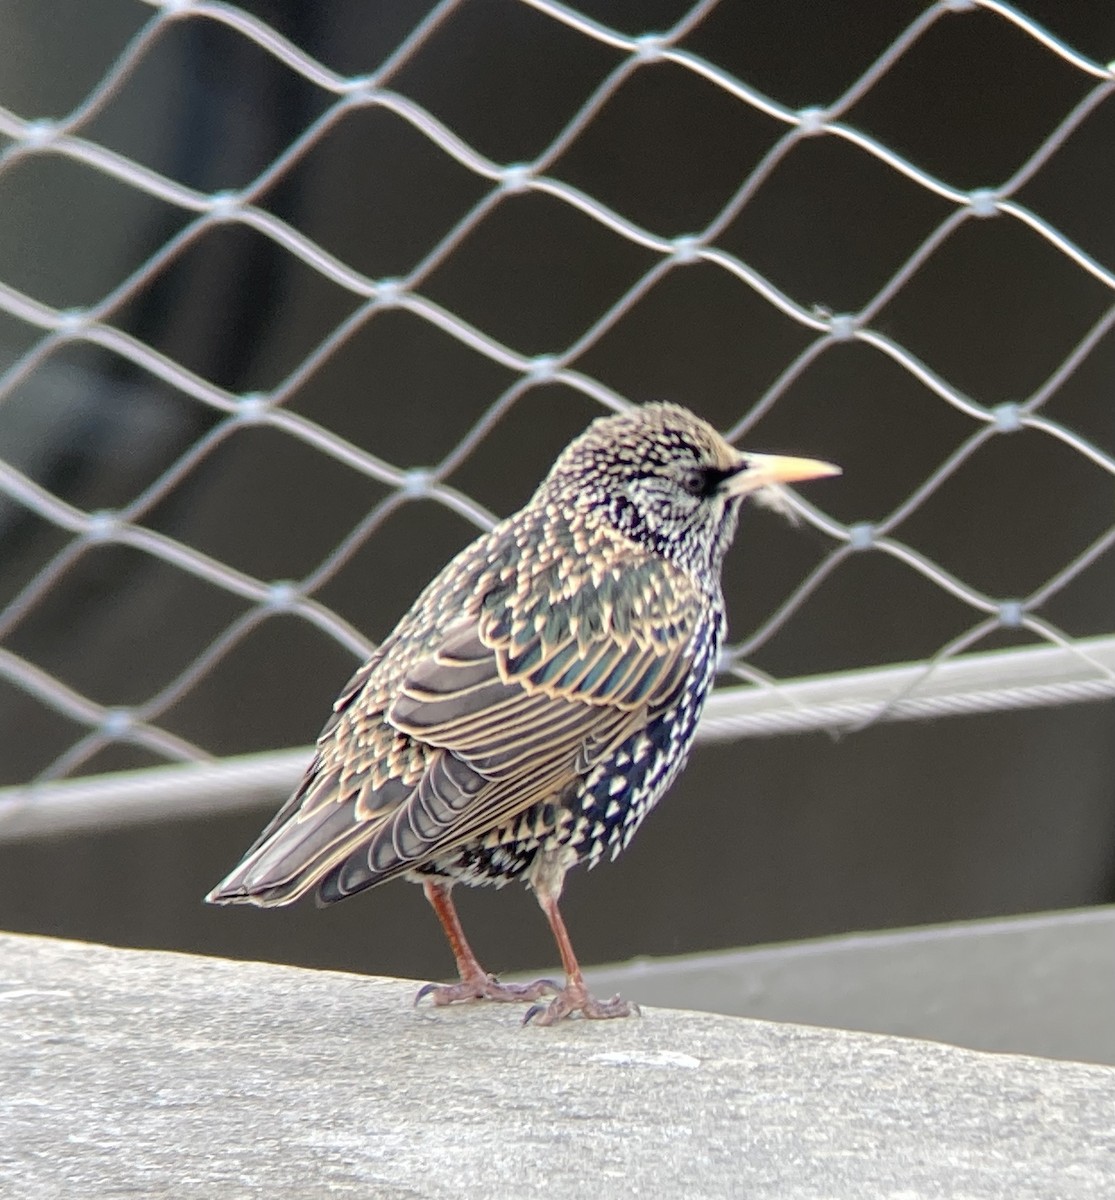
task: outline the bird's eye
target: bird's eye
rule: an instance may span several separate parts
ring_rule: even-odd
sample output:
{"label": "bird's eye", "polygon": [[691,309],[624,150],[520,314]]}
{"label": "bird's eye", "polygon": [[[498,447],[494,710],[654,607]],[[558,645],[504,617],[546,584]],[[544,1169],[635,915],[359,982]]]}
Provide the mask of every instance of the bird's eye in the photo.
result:
{"label": "bird's eye", "polygon": [[681,487],[692,496],[703,496],[707,489],[707,477],[705,472],[697,468],[693,468],[686,471],[681,478]]}

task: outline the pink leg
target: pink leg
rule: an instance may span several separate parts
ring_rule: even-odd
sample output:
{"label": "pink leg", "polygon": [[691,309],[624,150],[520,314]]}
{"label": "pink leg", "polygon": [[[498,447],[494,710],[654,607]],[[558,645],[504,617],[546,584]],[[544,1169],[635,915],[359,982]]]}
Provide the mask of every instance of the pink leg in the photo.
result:
{"label": "pink leg", "polygon": [[466,938],[450,894],[451,886],[432,880],[423,883],[425,894],[443,927],[455,958],[460,982],[452,985],[426,984],[417,992],[415,1005],[427,996],[431,996],[435,1005],[441,1006],[464,1000],[485,999],[500,1001],[536,1001],[548,992],[559,992],[557,985],[552,980],[542,979],[529,984],[502,984],[492,975],[485,972],[475,956]]}
{"label": "pink leg", "polygon": [[560,953],[567,979],[566,984],[548,1005],[534,1004],[524,1018],[524,1024],[532,1022],[546,1027],[576,1012],[589,1019],[604,1019],[629,1016],[640,1012],[638,1006],[621,999],[618,995],[607,1001],[599,1001],[588,991],[558,906],[558,897],[545,891],[537,891],[537,898],[548,920]]}

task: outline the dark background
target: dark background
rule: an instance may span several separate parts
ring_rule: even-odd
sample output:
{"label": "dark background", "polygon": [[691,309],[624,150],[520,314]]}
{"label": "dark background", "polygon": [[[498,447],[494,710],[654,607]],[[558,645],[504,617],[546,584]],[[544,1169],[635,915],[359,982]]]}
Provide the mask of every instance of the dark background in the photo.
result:
{"label": "dark background", "polygon": [[[621,862],[569,883],[566,916],[583,959],[597,961],[1115,899],[1114,709],[1107,703],[705,747]],[[518,375],[406,310],[379,311],[305,376],[297,368],[361,301],[246,224],[209,224],[104,319],[231,393],[281,390],[284,405],[401,468],[442,463]],[[266,812],[0,847],[0,927],[419,976],[444,974],[449,959],[417,888],[399,886],[320,912],[207,910],[198,899],[238,859]],[[140,704],[190,665],[250,604],[132,548],[93,544],[16,620],[6,607],[73,537],[0,492],[0,645],[104,705]],[[944,241],[869,322],[983,407],[1023,400],[1037,391],[1113,306],[1113,291],[1017,220],[970,220]],[[164,23],[115,92],[76,133],[204,194],[249,186],[335,101],[226,24],[193,18]],[[842,118],[954,188],[996,187],[1011,177],[1096,83],[991,12],[945,15]],[[956,207],[843,138],[801,139],[714,240],[803,307],[859,312]],[[648,63],[631,74],[545,170],[663,238],[709,225],[787,127],[674,63]],[[215,428],[221,415],[104,347],[62,342],[16,379],[0,376],[0,456],[64,501],[86,511],[125,505]],[[276,173],[254,202],[373,279],[406,275],[492,187],[386,109],[352,108]],[[660,259],[552,195],[508,195],[422,281],[416,291],[523,355],[559,353],[574,342]],[[1049,435],[1028,430],[992,438],[895,531],[900,539],[993,598],[1025,597],[1115,520],[1111,475]],[[466,0],[388,82],[497,164],[536,160],[625,55],[513,0]],[[242,426],[200,455],[140,521],[262,580],[304,579],[390,490],[275,428]],[[727,430],[741,421],[814,335],[722,268],[700,263],[669,271],[572,364],[630,400],[675,399]],[[978,428],[878,349],[854,341],[829,347],[746,432],[748,447],[829,457],[847,473],[810,496],[841,523],[882,520]],[[58,309],[96,304],[192,221],[193,214],[61,154],[39,153],[0,164],[0,281]],[[789,108],[831,105],[926,7],[902,1],[723,0],[680,44]],[[302,619],[277,614],[257,624],[158,720],[161,726],[219,756],[310,743],[353,665],[352,654]],[[847,560],[748,661],[784,677],[928,657],[980,616],[896,559],[872,551]],[[83,100],[153,11],[129,0],[92,0],[79,8],[0,0],[0,105],[23,117],[61,118]],[[383,636],[432,574],[475,530],[436,502],[402,504],[314,594],[373,640]],[[447,479],[498,515],[522,504],[563,444],[602,409],[580,390],[551,382],[526,388]],[[1014,196],[1110,270],[1115,261],[1115,97],[1109,95]],[[244,5],[333,71],[370,74],[429,11],[428,3]],[[756,630],[834,545],[818,530],[749,512],[725,577],[736,640]],[[85,731],[0,675],[0,786],[34,779]],[[481,956],[495,971],[550,963],[554,952],[530,898],[516,889],[460,897]],[[1114,453],[1115,334],[1108,332],[1054,390],[1041,412]],[[1111,633],[1115,556],[1109,552],[1038,611],[1072,636]],[[1046,2],[1021,8],[1097,62],[1115,58],[1115,15],[1106,5]],[[671,25],[688,7],[665,0],[633,6],[599,0],[580,10],[630,34]],[[41,333],[0,306],[0,372],[10,370]],[[80,768],[99,773],[155,763],[151,753],[117,741]],[[1003,630],[978,649],[1034,640]]]}

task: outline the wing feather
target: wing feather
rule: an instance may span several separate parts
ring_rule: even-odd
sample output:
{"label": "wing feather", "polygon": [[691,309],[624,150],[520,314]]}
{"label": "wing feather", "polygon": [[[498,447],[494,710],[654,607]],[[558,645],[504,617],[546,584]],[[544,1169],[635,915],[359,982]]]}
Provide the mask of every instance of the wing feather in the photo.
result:
{"label": "wing feather", "polygon": [[625,590],[622,571],[572,587],[560,573],[526,587],[516,580],[409,654],[404,623],[342,693],[304,781],[240,865],[210,898],[284,904],[318,884],[322,900],[337,899],[444,856],[464,843],[507,825],[538,802],[556,799],[583,773],[644,723],[651,712],[672,702],[688,671],[700,604],[695,588],[660,560],[633,564]]}

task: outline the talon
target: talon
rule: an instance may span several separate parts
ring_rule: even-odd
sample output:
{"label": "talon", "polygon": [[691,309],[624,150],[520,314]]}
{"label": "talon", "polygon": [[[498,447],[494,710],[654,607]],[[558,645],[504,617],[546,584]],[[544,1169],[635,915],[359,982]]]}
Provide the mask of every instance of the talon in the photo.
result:
{"label": "talon", "polygon": [[435,1006],[444,1006],[464,1001],[489,1000],[500,1002],[535,1001],[548,992],[559,993],[561,989],[553,980],[543,979],[523,984],[502,984],[492,974],[462,979],[458,984],[427,984],[420,988],[415,998],[415,1006],[427,996],[432,996]]}
{"label": "talon", "polygon": [[559,991],[548,1005],[534,1004],[526,1014],[522,1024],[536,1023],[541,1026],[548,1026],[578,1013],[584,1019],[610,1019],[642,1014],[638,1005],[624,1000],[617,994],[607,1001],[600,1001],[590,994],[582,983],[571,983]]}

